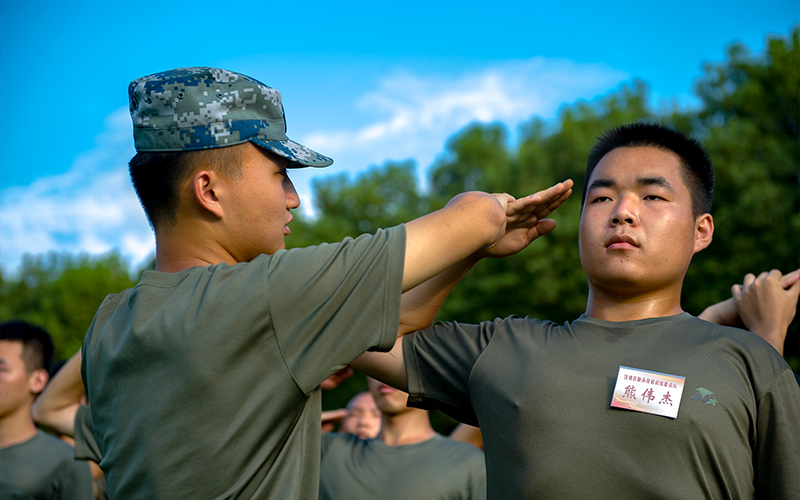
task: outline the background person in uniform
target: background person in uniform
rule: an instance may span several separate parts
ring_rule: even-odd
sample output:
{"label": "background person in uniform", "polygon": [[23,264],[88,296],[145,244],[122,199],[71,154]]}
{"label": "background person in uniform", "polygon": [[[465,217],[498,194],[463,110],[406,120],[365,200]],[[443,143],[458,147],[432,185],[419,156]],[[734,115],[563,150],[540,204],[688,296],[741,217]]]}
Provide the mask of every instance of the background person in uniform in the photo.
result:
{"label": "background person in uniform", "polygon": [[585,314],[565,325],[514,316],[478,324],[440,323],[401,338],[389,354],[367,353],[352,366],[410,392],[409,403],[420,408],[441,408],[459,420],[480,427],[485,444],[489,498],[605,498],[621,491],[634,498],[794,498],[800,494],[800,429],[800,390],[786,361],[767,342],[749,332],[712,324],[683,312],[680,301],[684,276],[694,256],[711,243],[714,225],[710,212],[714,181],[712,162],[700,144],[673,130],[654,124],[639,123],[610,129],[591,150],[585,176],[579,236],[580,257],[590,288]]}
{"label": "background person in uniform", "polygon": [[69,359],[55,375],[34,403],[32,413],[35,422],[39,425],[52,430],[59,434],[71,437],[74,441],[74,455],[76,459],[89,461],[94,483],[95,498],[102,499],[108,498],[105,480],[101,470],[95,468],[102,458],[92,431],[91,412],[85,397],[85,391],[80,374],[81,362],[81,354],[80,350]]}
{"label": "background person in uniform", "polygon": [[483,453],[475,447],[437,434],[431,426],[428,411],[407,407],[408,395],[373,379],[368,379],[369,390],[381,413],[380,433],[373,439],[363,439],[351,434],[331,433],[323,435],[319,500],[351,499],[356,500],[394,500],[439,498],[456,499],[483,499],[486,495],[486,481]]}
{"label": "background person in uniform", "polygon": [[472,192],[456,196],[444,208],[409,223],[341,242],[285,251],[284,240],[299,200],[287,173],[291,168],[328,166],[332,160],[288,139],[280,93],[245,75],[213,68],[183,68],[141,77],[128,86],[137,155],[129,162],[132,182],[156,235],[156,271],[146,271],[136,287],[108,297],[98,311],[84,341],[82,373],[110,497],[145,498],[203,497],[311,498],[318,493],[321,383],[369,348],[390,349],[396,339],[400,317],[400,295],[486,247],[507,249],[510,240],[520,249],[556,225],[543,219],[571,193],[571,180],[526,198]]}
{"label": "background person in uniform", "polygon": [[74,460],[72,448],[61,440],[36,428],[31,413],[31,407],[36,397],[45,387],[48,381],[48,371],[53,355],[53,345],[49,334],[41,328],[22,321],[13,321],[0,324],[0,498],[67,499],[89,500],[94,498],[91,475],[88,463]]}
{"label": "background person in uniform", "polygon": [[364,391],[353,396],[345,407],[346,413],[342,419],[338,429],[338,433],[345,433],[354,435],[362,439],[368,439],[375,438],[381,430],[381,412],[376,404],[375,399],[370,391]]}

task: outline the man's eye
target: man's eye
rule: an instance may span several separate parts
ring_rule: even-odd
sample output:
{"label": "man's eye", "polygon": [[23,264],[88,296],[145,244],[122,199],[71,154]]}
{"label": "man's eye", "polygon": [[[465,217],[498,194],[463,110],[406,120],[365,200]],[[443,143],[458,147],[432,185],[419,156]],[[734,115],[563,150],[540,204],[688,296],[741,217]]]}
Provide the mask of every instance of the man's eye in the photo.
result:
{"label": "man's eye", "polygon": [[645,200],[665,200],[664,198],[657,195],[649,195],[644,197]]}
{"label": "man's eye", "polygon": [[601,202],[610,201],[610,198],[606,196],[598,196],[593,199],[592,202],[593,203]]}

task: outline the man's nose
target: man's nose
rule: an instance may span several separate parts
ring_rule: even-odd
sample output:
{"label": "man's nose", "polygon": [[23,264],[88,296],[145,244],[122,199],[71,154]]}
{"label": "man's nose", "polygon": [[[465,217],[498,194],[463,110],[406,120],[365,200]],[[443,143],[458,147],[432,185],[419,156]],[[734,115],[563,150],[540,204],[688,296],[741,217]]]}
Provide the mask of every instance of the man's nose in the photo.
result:
{"label": "man's nose", "polygon": [[290,209],[297,209],[300,205],[300,200],[293,183],[289,178],[287,173],[284,182],[284,187],[286,199],[287,207]]}
{"label": "man's nose", "polygon": [[612,225],[617,225],[624,224],[633,225],[638,224],[639,220],[638,213],[638,203],[630,196],[623,196],[616,204],[611,215],[610,221]]}

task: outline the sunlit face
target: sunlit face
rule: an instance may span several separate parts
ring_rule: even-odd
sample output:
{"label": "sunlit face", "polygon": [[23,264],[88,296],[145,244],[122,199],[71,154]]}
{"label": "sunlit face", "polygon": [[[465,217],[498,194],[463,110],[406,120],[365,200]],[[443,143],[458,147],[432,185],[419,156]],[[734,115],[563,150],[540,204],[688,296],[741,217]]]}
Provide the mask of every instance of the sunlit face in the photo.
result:
{"label": "sunlit face", "polygon": [[612,290],[616,293],[633,294],[662,289],[680,287],[693,255],[708,244],[697,231],[700,221],[711,218],[707,214],[694,218],[690,193],[681,176],[682,167],[677,156],[670,152],[651,147],[625,147],[612,150],[600,160],[590,178],[580,224],[580,258],[591,288]]}
{"label": "sunlit face", "polygon": [[18,411],[29,411],[34,399],[34,389],[37,393],[41,388],[36,388],[33,374],[28,372],[22,357],[23,345],[22,341],[12,340],[0,340],[0,420]]}
{"label": "sunlit face", "polygon": [[379,410],[383,413],[391,415],[405,412],[410,410],[407,406],[408,394],[368,377],[368,388],[374,399]]}
{"label": "sunlit face", "polygon": [[363,439],[371,439],[377,437],[381,427],[381,414],[372,395],[368,392],[362,392],[355,396],[350,402],[347,407],[348,413],[339,426],[339,432],[353,434]]}
{"label": "sunlit face", "polygon": [[300,201],[286,170],[287,160],[246,142],[243,146],[242,163],[242,177],[238,179],[227,179],[234,195],[227,199],[225,209],[232,232],[229,244],[231,252],[239,263],[249,261],[263,253],[272,254],[285,247],[285,236],[291,232],[288,226],[293,217],[290,210],[299,207]]}

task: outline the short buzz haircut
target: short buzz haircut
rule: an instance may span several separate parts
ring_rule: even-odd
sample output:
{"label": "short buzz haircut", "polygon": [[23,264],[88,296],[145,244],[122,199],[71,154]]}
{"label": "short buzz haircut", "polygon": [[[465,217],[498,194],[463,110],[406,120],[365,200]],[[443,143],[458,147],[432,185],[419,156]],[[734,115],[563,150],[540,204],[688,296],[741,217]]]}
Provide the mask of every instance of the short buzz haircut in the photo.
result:
{"label": "short buzz haircut", "polygon": [[154,230],[158,224],[174,225],[180,196],[180,186],[197,171],[204,168],[224,174],[231,178],[241,178],[242,172],[241,166],[242,156],[240,147],[230,146],[192,151],[160,152],[139,152],[129,161],[129,171],[133,185],[149,223]]}
{"label": "short buzz haircut", "polygon": [[31,373],[37,370],[43,369],[49,372],[52,363],[54,347],[52,340],[48,332],[42,328],[31,324],[27,322],[15,320],[16,321],[8,321],[0,324],[0,340],[17,341],[22,342],[22,348],[21,357],[26,367],[27,372]]}
{"label": "short buzz haircut", "polygon": [[593,171],[602,158],[614,149],[624,147],[651,147],[671,152],[679,158],[682,168],[682,178],[691,195],[693,215],[696,217],[711,210],[715,179],[711,159],[702,145],[697,141],[676,130],[659,124],[639,122],[613,128],[607,131],[600,137],[588,156],[582,195],[582,206],[585,202],[589,181]]}

